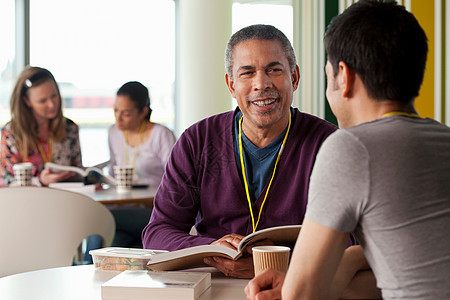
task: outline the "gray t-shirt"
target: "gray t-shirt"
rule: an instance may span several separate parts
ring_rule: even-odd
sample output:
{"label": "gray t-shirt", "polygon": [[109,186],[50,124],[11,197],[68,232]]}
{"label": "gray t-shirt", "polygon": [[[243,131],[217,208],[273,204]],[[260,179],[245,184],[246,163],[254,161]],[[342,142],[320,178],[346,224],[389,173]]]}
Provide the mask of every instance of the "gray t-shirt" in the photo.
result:
{"label": "gray t-shirt", "polygon": [[336,230],[355,233],[377,278],[377,286],[382,289],[383,299],[450,299],[450,128],[430,119],[409,118],[401,116],[390,116],[336,132],[327,139],[320,150],[312,173],[306,218]]}

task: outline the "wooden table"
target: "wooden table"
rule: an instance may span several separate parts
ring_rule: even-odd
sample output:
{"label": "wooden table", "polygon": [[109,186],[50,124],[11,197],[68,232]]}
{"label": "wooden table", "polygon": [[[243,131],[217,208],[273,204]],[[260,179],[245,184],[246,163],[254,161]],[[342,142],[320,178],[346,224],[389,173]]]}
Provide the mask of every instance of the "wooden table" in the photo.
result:
{"label": "wooden table", "polygon": [[110,188],[102,190],[95,191],[95,193],[87,193],[84,194],[99,202],[105,204],[112,204],[135,203],[141,203],[147,206],[153,206],[153,202],[155,194],[156,194],[157,188],[134,188],[127,192],[117,192],[114,187],[110,187]]}
{"label": "wooden table", "polygon": [[61,189],[83,194],[103,204],[116,204],[133,203],[144,204],[147,206],[153,206],[154,197],[157,191],[157,187],[141,188],[132,188],[131,190],[124,192],[118,192],[114,186],[109,187],[108,185],[103,189],[95,190],[94,185],[84,185],[80,182],[74,182],[70,183],[60,183],[50,184],[50,188]]}
{"label": "wooden table", "polygon": [[[38,300],[58,300],[62,299],[67,300],[78,299],[89,300],[101,300],[101,285],[119,273],[118,271],[113,271],[95,270],[93,265],[85,265],[83,266],[75,266],[47,269],[17,274],[0,278],[0,299],[17,300],[29,299]],[[211,272],[212,278],[212,283],[210,288],[202,294],[198,300],[233,300],[246,299],[244,289],[249,280],[225,277],[224,275],[213,268],[202,268],[201,271],[206,271]]]}

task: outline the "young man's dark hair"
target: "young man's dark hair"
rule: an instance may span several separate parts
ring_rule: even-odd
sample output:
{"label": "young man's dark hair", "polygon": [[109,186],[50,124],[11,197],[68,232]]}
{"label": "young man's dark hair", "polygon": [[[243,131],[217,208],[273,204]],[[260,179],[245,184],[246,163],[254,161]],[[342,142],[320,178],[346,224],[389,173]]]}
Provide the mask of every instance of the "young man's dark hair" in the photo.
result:
{"label": "young man's dark hair", "polygon": [[394,2],[386,3],[379,1],[371,1],[361,0],[333,19],[328,28],[324,38],[329,60],[336,76],[338,69],[338,62],[343,61],[360,76],[370,96],[376,99],[385,99],[399,101],[405,103],[411,103],[418,94],[422,83],[428,50],[427,37],[415,18],[411,13],[405,13],[405,8]]}

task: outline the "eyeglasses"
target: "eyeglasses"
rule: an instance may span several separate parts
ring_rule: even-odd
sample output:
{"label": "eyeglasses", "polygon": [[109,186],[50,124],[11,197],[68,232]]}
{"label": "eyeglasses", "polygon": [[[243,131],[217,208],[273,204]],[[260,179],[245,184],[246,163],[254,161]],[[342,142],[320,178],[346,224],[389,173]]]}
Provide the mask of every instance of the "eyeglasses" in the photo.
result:
{"label": "eyeglasses", "polygon": [[43,80],[41,79],[52,79],[53,77],[49,71],[47,70],[40,70],[29,78],[30,79],[26,79],[23,86],[23,93],[24,93],[30,88],[37,84],[38,82],[42,82]]}

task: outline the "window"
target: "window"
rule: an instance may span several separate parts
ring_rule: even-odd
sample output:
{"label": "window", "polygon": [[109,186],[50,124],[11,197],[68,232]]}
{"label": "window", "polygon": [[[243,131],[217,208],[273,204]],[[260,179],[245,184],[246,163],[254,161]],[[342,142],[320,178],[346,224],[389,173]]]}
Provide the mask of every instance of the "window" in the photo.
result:
{"label": "window", "polygon": [[64,104],[64,115],[77,123],[80,127],[80,139],[84,165],[89,166],[103,161],[109,158],[107,139],[107,128],[114,123],[113,106],[116,90],[127,81],[139,81],[149,88],[153,112],[152,120],[172,128],[174,120],[173,93],[175,62],[175,5],[173,0],[131,0],[127,1],[107,0],[79,0],[73,1],[41,0],[30,2],[30,65],[48,68],[52,72],[59,84]]}
{"label": "window", "polygon": [[[236,1],[232,7],[232,32],[234,33],[244,27],[255,24],[266,24],[275,26],[285,34],[293,45],[293,10],[291,1],[279,1],[257,0],[251,1],[247,0],[245,1]],[[237,106],[237,101],[233,98],[233,107]]]}
{"label": "window", "polygon": [[0,127],[3,127],[4,124],[9,121],[10,117],[9,106],[9,101],[15,78],[14,70],[15,52],[15,20],[14,16],[15,16],[14,0],[2,0],[0,3],[0,40],[2,41],[2,45],[0,48],[0,119]]}
{"label": "window", "polygon": [[245,3],[239,3],[242,1],[237,1],[233,4],[232,11],[232,31],[233,33],[246,26],[254,24],[267,24],[275,26],[285,34],[293,44],[293,10],[291,1],[269,1],[265,0],[259,1],[258,0],[252,1],[245,1]]}

